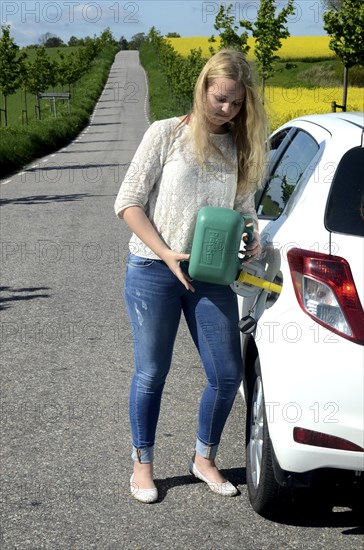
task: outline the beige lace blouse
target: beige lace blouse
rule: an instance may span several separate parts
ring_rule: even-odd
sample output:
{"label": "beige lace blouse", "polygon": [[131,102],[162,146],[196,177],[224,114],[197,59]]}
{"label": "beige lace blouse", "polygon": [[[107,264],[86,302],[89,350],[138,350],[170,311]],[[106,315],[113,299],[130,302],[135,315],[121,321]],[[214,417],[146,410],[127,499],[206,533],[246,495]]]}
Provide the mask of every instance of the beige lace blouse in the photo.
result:
{"label": "beige lace blouse", "polygon": [[[253,195],[237,196],[237,167],[236,150],[231,133],[221,134],[211,134],[212,140],[222,153],[212,152],[203,166],[200,164],[193,149],[191,131],[188,125],[182,124],[178,116],[155,122],[147,129],[126,174],[115,201],[115,211],[119,218],[128,206],[138,206],[143,208],[164,242],[173,250],[183,253],[190,253],[197,214],[200,208],[207,205],[231,208],[250,215],[257,221]],[[129,244],[130,251],[134,254],[147,258],[159,259],[134,233]]]}

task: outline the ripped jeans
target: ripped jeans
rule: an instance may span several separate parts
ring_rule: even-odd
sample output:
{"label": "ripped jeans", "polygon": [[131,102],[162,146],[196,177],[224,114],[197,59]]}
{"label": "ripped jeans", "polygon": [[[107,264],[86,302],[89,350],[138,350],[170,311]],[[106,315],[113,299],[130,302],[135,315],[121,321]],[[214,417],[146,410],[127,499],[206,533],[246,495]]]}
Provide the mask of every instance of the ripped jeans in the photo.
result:
{"label": "ripped jeans", "polygon": [[[125,299],[132,328],[135,366],[131,386],[129,408],[133,449],[132,458],[143,463],[152,462],[154,457],[154,444],[163,388],[171,363],[174,344],[181,316],[183,311],[190,333],[200,355],[207,379],[207,383],[200,401],[196,450],[206,458],[215,458],[223,429],[231,409],[242,378],[242,362],[240,350],[240,335],[238,327],[238,311],[236,295],[229,286],[193,281],[194,293],[186,289],[164,262],[129,254],[125,282]],[[181,267],[186,273],[189,265],[182,261]]]}

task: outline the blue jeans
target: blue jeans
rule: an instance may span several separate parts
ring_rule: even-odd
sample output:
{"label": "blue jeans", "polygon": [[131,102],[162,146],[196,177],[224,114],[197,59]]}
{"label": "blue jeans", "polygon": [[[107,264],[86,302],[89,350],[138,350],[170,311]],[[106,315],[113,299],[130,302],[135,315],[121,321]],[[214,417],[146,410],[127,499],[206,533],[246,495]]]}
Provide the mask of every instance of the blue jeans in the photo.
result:
{"label": "blue jeans", "polygon": [[[193,281],[194,293],[186,289],[163,261],[142,258],[129,253],[125,282],[125,299],[132,328],[135,366],[131,385],[129,409],[133,448],[132,458],[143,463],[152,462],[157,425],[163,388],[171,364],[173,349],[182,310],[190,332],[201,358],[207,379],[200,404],[196,450],[207,459],[215,457],[223,429],[231,409],[242,378],[242,365],[238,324],[237,296],[229,286]],[[184,261],[180,266],[186,273],[189,265]]]}

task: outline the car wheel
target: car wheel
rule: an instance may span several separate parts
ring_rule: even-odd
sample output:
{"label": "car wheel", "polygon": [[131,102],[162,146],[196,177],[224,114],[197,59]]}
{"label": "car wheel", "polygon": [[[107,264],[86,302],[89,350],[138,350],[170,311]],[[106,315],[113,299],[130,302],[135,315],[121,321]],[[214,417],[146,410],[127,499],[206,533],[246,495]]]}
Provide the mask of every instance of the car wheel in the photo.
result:
{"label": "car wheel", "polygon": [[246,474],[249,499],[254,510],[262,516],[269,517],[272,513],[272,507],[274,506],[276,512],[277,500],[280,491],[280,487],[275,478],[273,469],[272,456],[272,446],[269,435],[265,410],[263,387],[259,364],[257,359],[249,384],[250,388],[247,406],[246,439]]}

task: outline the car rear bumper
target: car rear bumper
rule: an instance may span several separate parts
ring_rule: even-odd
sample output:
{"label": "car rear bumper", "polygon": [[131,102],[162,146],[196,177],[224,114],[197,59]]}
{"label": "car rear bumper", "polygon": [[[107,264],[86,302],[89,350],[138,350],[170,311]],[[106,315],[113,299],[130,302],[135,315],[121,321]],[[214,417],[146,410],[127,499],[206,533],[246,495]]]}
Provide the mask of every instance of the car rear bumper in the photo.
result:
{"label": "car rear bumper", "polygon": [[[364,452],[297,443],[294,439],[294,428],[298,427],[340,438],[364,449],[364,377],[363,366],[364,348],[319,327],[306,315],[295,310],[287,313],[274,321],[265,316],[265,323],[271,323],[269,330],[262,330],[256,342],[262,376],[268,429],[278,464],[284,470],[300,473],[321,468],[337,468],[347,470],[364,471]],[[272,334],[272,325],[276,330]]]}

